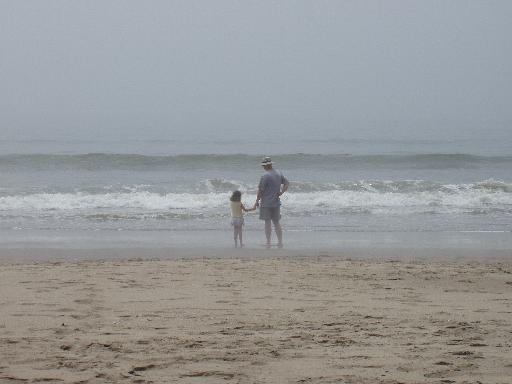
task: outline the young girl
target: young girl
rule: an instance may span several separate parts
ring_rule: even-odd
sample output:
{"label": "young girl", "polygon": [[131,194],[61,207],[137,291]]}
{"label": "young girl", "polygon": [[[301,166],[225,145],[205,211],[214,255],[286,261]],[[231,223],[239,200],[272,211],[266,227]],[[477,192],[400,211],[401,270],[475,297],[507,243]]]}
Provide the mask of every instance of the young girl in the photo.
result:
{"label": "young girl", "polygon": [[232,218],[231,220],[231,224],[234,230],[234,234],[235,248],[239,247],[238,246],[238,240],[239,238],[240,247],[244,246],[242,238],[242,227],[244,224],[243,212],[255,211],[256,207],[254,206],[251,208],[246,208],[241,202],[241,192],[237,190],[238,191],[234,191],[230,199],[231,203],[231,214]]}

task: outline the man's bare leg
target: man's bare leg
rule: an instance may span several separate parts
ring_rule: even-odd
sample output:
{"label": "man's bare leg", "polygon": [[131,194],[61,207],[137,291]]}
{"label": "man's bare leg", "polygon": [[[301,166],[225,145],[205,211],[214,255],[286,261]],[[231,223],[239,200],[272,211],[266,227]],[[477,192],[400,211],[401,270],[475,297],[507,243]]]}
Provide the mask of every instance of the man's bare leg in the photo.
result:
{"label": "man's bare leg", "polygon": [[270,248],[271,242],[271,236],[272,224],[271,220],[265,220],[265,233],[267,241],[266,245],[268,249],[269,246]]}
{"label": "man's bare leg", "polygon": [[282,236],[282,228],[279,221],[275,222],[274,221],[274,226],[278,241],[278,247],[281,248],[283,247]]}

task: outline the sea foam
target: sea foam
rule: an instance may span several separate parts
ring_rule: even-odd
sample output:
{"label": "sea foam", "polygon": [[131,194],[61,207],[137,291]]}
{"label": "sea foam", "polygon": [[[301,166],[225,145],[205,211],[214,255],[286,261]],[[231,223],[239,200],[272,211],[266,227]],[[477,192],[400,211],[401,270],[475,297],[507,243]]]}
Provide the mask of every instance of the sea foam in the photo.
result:
{"label": "sea foam", "polygon": [[[419,181],[397,182],[374,182],[370,181],[328,185],[324,184],[315,188],[308,183],[296,183],[282,198],[283,210],[297,216],[319,214],[371,213],[376,214],[399,212],[420,213],[473,213],[512,212],[512,189],[510,185],[502,182],[489,180],[480,183],[466,184],[438,184]],[[240,182],[232,181],[228,182],[218,181],[214,186],[210,185],[207,189],[216,190],[204,193],[192,193],[154,192],[140,187],[130,190],[124,186],[123,192],[89,193],[84,192],[64,193],[40,193],[0,196],[0,211],[12,213],[17,211],[32,214],[56,212],[75,211],[84,214],[94,214],[99,212],[124,210],[141,214],[172,212],[202,214],[208,216],[220,216],[227,215],[230,192],[235,186],[251,190]],[[255,199],[254,193],[244,193],[243,200],[250,207]]]}

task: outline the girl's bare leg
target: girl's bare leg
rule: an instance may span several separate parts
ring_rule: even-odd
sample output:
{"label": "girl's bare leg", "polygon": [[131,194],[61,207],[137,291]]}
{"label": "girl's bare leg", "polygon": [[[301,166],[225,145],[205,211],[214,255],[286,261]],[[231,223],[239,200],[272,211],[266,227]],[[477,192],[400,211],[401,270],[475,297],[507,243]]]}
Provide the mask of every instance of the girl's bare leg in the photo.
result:
{"label": "girl's bare leg", "polygon": [[234,238],[235,248],[239,247],[238,246],[237,237],[238,239],[238,228],[237,226],[233,226],[234,234]]}
{"label": "girl's bare leg", "polygon": [[242,226],[240,226],[238,230],[239,232],[239,237],[240,247],[243,247],[244,246],[242,238],[243,231],[242,230]]}

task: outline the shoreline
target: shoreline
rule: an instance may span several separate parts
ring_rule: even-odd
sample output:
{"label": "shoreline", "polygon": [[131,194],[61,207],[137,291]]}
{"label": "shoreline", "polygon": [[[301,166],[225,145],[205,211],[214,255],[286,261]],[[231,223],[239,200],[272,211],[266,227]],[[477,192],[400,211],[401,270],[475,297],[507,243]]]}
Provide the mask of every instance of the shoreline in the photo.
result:
{"label": "shoreline", "polygon": [[448,262],[474,262],[487,263],[512,261],[512,250],[500,249],[439,248],[399,247],[379,247],[375,246],[314,249],[278,249],[274,247],[270,249],[251,247],[237,249],[230,247],[156,247],[97,247],[84,248],[17,246],[19,247],[0,247],[0,265],[24,263],[109,260],[156,260],[199,259],[210,258],[214,259],[235,258],[247,259],[274,258],[293,258],[298,257],[313,258],[324,257],[347,260],[380,261],[391,261]]}
{"label": "shoreline", "polygon": [[[176,249],[189,253],[190,249],[209,253],[213,251],[217,253],[233,248],[233,229],[222,227],[214,230],[106,230],[102,231],[88,230],[0,230],[0,249],[115,249]],[[512,250],[512,232],[494,231],[461,232],[429,231],[420,232],[388,231],[369,232],[292,230],[284,226],[284,242],[287,251],[315,252],[319,250],[328,252],[376,249],[395,249],[420,250],[439,249],[457,252],[463,249],[470,252],[487,251],[503,252]],[[259,227],[258,230],[247,230],[243,235],[248,250],[264,250],[265,238],[263,228]]]}

